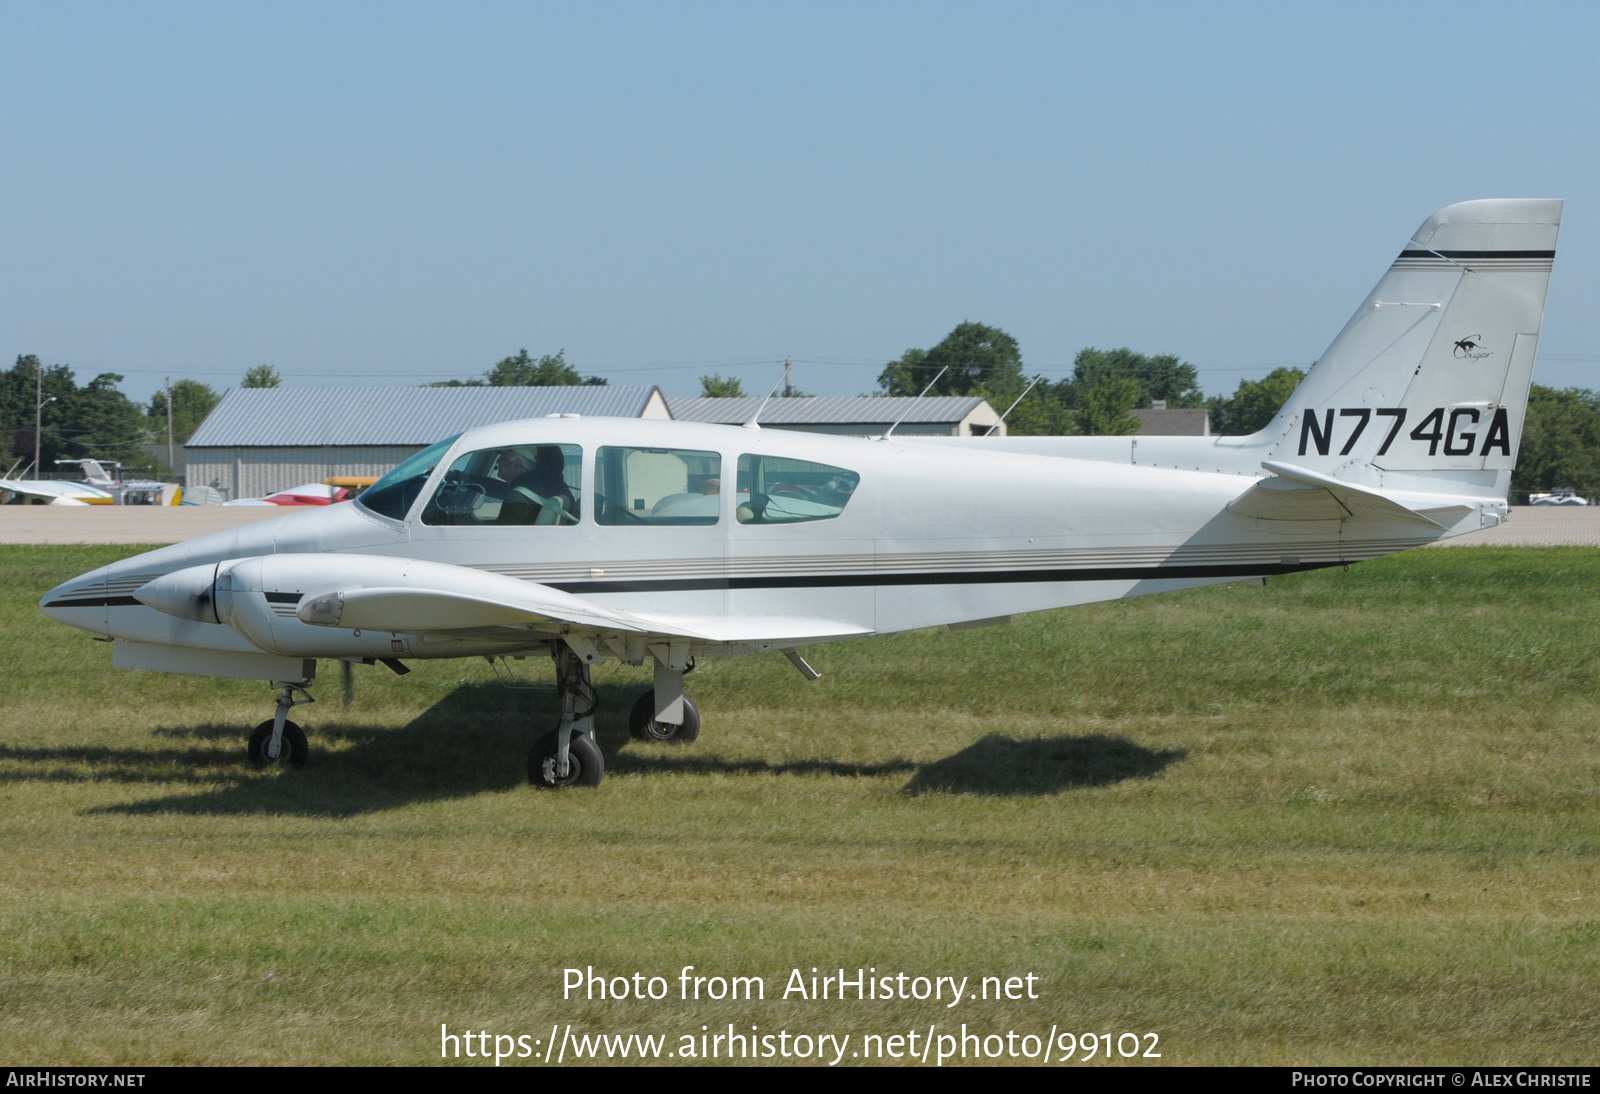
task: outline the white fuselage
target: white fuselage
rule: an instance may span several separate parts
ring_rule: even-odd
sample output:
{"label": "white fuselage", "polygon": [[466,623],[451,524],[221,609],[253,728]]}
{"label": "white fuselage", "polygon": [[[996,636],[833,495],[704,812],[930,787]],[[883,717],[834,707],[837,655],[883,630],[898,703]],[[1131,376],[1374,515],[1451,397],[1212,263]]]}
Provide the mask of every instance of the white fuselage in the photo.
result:
{"label": "white fuselage", "polygon": [[[495,573],[571,593],[611,609],[689,617],[802,617],[839,622],[839,633],[881,633],[990,619],[1045,609],[1358,561],[1437,539],[1445,530],[1380,519],[1265,520],[1234,514],[1228,506],[1261,479],[1261,450],[1204,438],[1163,438],[1162,450],[1198,469],[1108,461],[1106,441],[1057,439],[1045,454],[999,450],[985,443],[866,439],[688,423],[568,417],[505,423],[470,431],[441,458],[402,520],[381,516],[354,502],[303,512],[145,553],[67,582],[43,598],[46,614],[77,627],[136,643],[300,657],[441,657],[513,650],[529,643],[515,633],[467,635],[441,642],[402,632],[375,633],[310,625],[295,616],[296,605],[343,556],[413,559]],[[859,474],[859,483],[837,516],[789,524],[741,524],[736,511],[746,496],[731,488],[695,500],[713,523],[680,526],[601,524],[588,503],[575,524],[468,527],[429,525],[421,513],[459,454],[511,445],[564,445],[581,449],[581,499],[597,497],[595,454],[603,445],[717,452],[730,485],[742,455],[817,462]],[[261,596],[256,631],[177,617],[137,602],[132,594],[159,576],[188,568],[262,556],[300,556],[290,588],[237,589],[236,596]],[[698,647],[700,655],[751,648],[725,642]]]}

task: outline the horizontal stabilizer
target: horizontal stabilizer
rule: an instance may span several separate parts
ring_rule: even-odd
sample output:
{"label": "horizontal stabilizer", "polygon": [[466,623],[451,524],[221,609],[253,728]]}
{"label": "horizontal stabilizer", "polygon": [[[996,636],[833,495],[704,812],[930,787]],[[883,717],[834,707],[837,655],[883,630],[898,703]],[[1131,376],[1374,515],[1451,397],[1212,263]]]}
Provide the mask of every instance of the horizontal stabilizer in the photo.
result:
{"label": "horizontal stabilizer", "polygon": [[[1385,519],[1417,524],[1443,531],[1473,511],[1479,499],[1383,490],[1348,482],[1318,472],[1277,461],[1264,461],[1261,466],[1273,476],[1259,481],[1227,506],[1230,511],[1242,517],[1269,520],[1301,520]],[[1492,505],[1496,499],[1484,498],[1481,502]]]}

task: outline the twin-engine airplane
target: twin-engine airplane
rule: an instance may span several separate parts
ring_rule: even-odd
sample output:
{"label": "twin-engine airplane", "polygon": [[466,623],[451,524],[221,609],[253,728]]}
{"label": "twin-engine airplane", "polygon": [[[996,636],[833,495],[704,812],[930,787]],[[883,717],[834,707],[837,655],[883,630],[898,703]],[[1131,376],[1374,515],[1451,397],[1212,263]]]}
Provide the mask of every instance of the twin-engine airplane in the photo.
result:
{"label": "twin-engine airplane", "polygon": [[636,737],[694,740],[701,720],[682,683],[695,659],[778,650],[814,678],[798,650],[812,643],[933,626],[996,623],[1018,613],[1353,563],[1496,524],[1504,520],[1562,209],[1560,200],[1485,200],[1453,205],[1428,218],[1269,427],[1247,437],[854,438],[679,422],[557,417],[486,426],[444,440],[403,462],[355,501],[170,546],[91,572],[49,591],[40,605],[50,617],[112,639],[116,667],[271,680],[279,691],[275,716],[250,735],[253,762],[305,763],[306,735],[285,716],[309,695],[318,659],[384,663],[402,672],[404,659],[545,654],[555,658],[561,721],[532,747],[527,768],[535,786],[597,785],[604,763],[591,731],[597,702],[589,667],[608,657],[654,668],[654,684],[632,711]]}

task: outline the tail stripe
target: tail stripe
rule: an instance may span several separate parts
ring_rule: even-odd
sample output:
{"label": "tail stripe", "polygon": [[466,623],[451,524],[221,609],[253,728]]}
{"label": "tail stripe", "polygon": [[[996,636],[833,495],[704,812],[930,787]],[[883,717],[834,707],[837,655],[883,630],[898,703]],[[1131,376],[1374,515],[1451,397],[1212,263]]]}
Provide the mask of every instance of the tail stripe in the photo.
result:
{"label": "tail stripe", "polygon": [[1497,250],[1491,251],[1445,250],[1440,251],[1407,249],[1400,253],[1400,258],[1417,258],[1440,257],[1452,259],[1536,259],[1553,260],[1555,254],[1554,250]]}

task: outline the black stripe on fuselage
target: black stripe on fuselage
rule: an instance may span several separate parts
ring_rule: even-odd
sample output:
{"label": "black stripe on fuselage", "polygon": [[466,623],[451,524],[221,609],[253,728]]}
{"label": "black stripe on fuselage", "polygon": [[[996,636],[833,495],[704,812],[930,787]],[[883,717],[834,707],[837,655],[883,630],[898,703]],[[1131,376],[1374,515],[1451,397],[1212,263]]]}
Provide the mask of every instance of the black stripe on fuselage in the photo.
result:
{"label": "black stripe on fuselage", "polygon": [[1526,250],[1469,251],[1451,250],[1438,251],[1406,249],[1400,253],[1400,258],[1422,258],[1439,257],[1450,259],[1553,259],[1555,252],[1551,250],[1540,251]]}
{"label": "black stripe on fuselage", "polygon": [[1044,570],[964,571],[814,575],[788,575],[555,582],[541,583],[561,591],[577,594],[696,591],[930,585],[1040,583],[1167,579],[1172,580],[1273,576],[1348,564],[1342,560],[1299,563],[1087,568]]}
{"label": "black stripe on fuselage", "polygon": [[62,599],[50,602],[43,606],[52,608],[59,607],[86,607],[139,606],[141,602],[130,596],[120,596],[116,597],[104,597],[77,599]]}
{"label": "black stripe on fuselage", "polygon": [[[44,607],[85,607],[138,606],[141,602],[131,596],[119,596],[78,599],[58,600],[47,603]],[[298,604],[304,595],[300,593],[267,592],[263,595],[269,603]]]}

